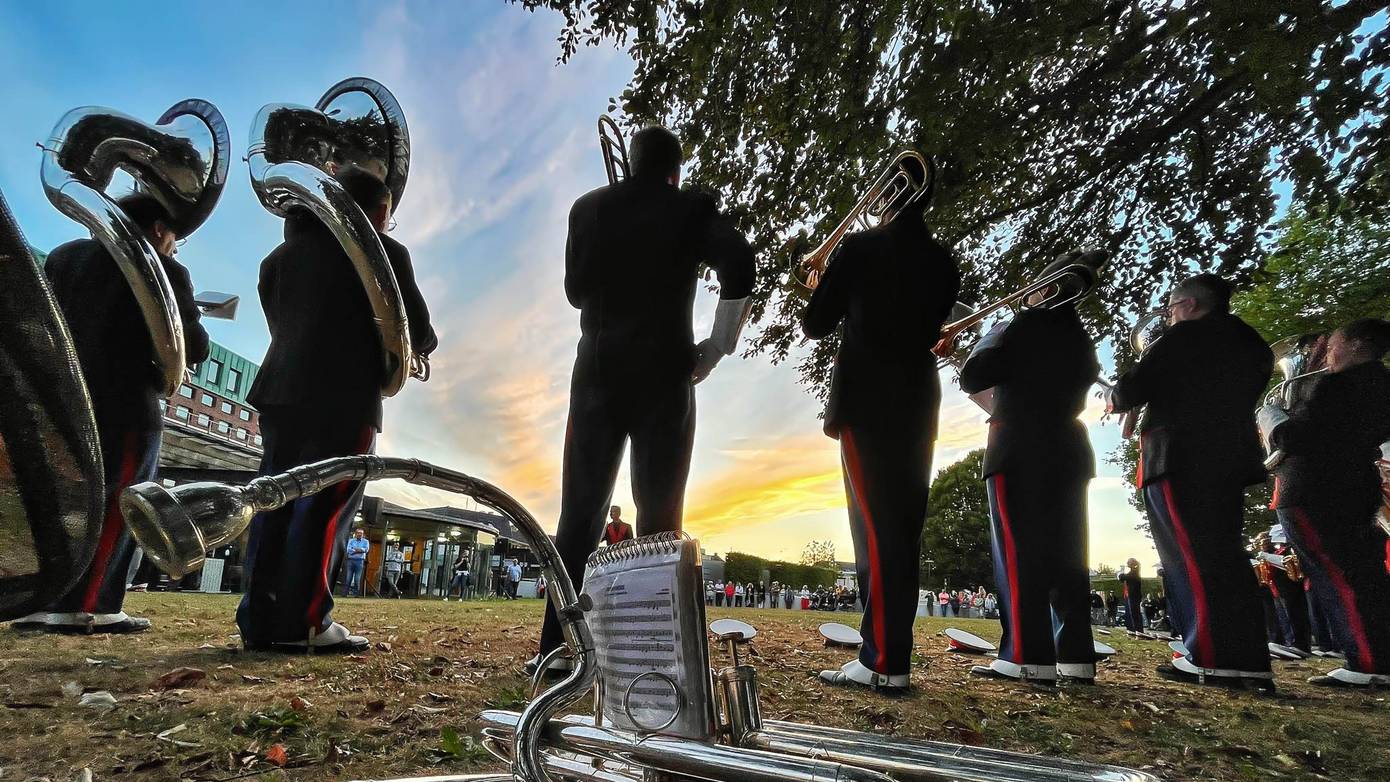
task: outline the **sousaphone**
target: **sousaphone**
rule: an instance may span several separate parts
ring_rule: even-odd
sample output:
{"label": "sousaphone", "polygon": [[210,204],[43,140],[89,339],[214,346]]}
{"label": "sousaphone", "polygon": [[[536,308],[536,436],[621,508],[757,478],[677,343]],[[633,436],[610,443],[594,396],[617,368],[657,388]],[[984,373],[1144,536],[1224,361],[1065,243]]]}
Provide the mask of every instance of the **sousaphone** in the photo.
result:
{"label": "sousaphone", "polygon": [[400,391],[408,377],[428,380],[429,360],[412,349],[404,301],[382,242],[363,211],[332,176],[340,167],[354,165],[380,176],[391,192],[393,213],[402,199],[409,173],[410,145],[407,125],[400,104],[385,86],[369,78],[349,78],[331,87],[313,107],[281,103],[264,105],[253,120],[247,157],[252,187],[265,209],[284,218],[297,209],[307,210],[325,224],[339,241],[362,283],[372,309],[386,361],[382,397],[390,397]]}

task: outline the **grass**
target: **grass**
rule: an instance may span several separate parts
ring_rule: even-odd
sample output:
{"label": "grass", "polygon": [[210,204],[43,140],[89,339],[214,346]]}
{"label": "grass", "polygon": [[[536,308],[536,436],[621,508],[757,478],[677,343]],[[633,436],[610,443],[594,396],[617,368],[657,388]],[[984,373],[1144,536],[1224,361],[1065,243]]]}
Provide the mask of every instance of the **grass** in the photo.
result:
{"label": "grass", "polygon": [[[379,645],[358,657],[284,656],[239,651],[232,619],[235,597],[189,594],[132,594],[126,608],[155,622],[155,630],[135,637],[57,637],[0,630],[0,781],[45,777],[63,782],[90,768],[95,779],[224,780],[235,778],[329,780],[471,772],[498,768],[476,743],[476,714],[486,706],[517,708],[528,692],[520,667],[534,652],[541,613],[540,602],[340,601],[335,616]],[[1390,705],[1384,692],[1329,691],[1305,685],[1303,679],[1332,666],[1323,661],[1276,663],[1279,696],[1265,697],[1164,682],[1152,674],[1168,650],[1159,642],[1104,638],[1121,652],[1101,668],[1101,686],[1045,689],[970,679],[967,668],[979,660],[947,653],[939,631],[953,625],[997,640],[997,623],[979,620],[918,619],[911,694],[893,699],[818,684],[815,672],[844,663],[847,652],[824,648],[814,628],[840,615],[739,609],[710,609],[710,619],[733,614],[760,627],[749,658],[759,671],[764,717],[1074,757],[1147,769],[1168,780],[1319,779],[1390,780]],[[155,686],[157,678],[180,666],[201,669],[207,677],[163,691]],[[81,693],[99,690],[116,696],[114,709],[78,706]]]}

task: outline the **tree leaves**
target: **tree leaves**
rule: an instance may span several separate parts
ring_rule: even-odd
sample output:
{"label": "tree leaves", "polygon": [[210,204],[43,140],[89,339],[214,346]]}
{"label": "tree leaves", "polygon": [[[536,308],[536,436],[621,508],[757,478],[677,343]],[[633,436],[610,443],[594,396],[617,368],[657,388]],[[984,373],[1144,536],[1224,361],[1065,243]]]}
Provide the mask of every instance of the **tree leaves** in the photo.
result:
{"label": "tree leaves", "polygon": [[[922,534],[921,556],[923,561],[920,573],[921,585],[927,588],[972,589],[980,585],[993,586],[991,554],[989,505],[985,485],[981,478],[984,449],[978,449],[967,454],[963,459],[942,469],[932,482],[927,517]],[[933,563],[929,568],[925,563],[929,558]]]}
{"label": "tree leaves", "polygon": [[[894,150],[909,145],[935,157],[941,171],[937,194],[927,218],[935,234],[957,252],[965,273],[965,298],[978,302],[1016,287],[1057,253],[1089,245],[1109,249],[1117,257],[1100,292],[1088,300],[1083,313],[1100,332],[1117,337],[1169,282],[1201,268],[1245,279],[1257,266],[1276,206],[1275,184],[1286,180],[1301,202],[1364,213],[1381,213],[1387,200],[1390,96],[1380,83],[1390,57],[1390,34],[1383,28],[1359,37],[1356,31],[1385,6],[1380,1],[1248,3],[1225,0],[1074,0],[1050,3],[921,2],[917,0],[778,2],[607,0],[518,0],[526,9],[549,8],[562,13],[561,61],[588,44],[624,45],[635,60],[634,78],[619,100],[630,123],[664,122],[681,133],[690,155],[689,181],[719,191],[758,249],[760,265],[753,316],[763,327],[753,348],[782,361],[798,346],[800,301],[783,290],[787,271],[796,258],[786,240],[804,228],[817,241],[838,221]],[[830,339],[814,346],[799,366],[805,382],[823,389],[835,345]]]}

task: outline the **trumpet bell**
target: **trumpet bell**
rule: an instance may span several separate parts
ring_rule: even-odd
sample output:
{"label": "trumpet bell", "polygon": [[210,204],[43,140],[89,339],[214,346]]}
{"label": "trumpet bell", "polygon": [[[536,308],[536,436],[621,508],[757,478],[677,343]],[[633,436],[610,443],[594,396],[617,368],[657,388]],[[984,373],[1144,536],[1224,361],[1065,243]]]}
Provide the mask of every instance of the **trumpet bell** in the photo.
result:
{"label": "trumpet bell", "polygon": [[255,510],[242,488],[224,484],[204,482],[183,485],[170,490],[152,481],[129,488],[122,494],[119,504],[128,529],[153,564],[172,578],[178,579],[201,568],[205,560],[206,552],[236,538],[249,524]]}

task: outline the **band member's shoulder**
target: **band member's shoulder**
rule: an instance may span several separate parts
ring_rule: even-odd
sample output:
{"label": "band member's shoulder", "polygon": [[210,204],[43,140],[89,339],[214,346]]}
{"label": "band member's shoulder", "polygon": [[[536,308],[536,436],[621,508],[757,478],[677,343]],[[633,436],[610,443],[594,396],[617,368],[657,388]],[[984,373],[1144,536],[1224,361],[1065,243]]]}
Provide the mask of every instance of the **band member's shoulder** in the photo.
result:
{"label": "band member's shoulder", "polygon": [[572,219],[582,216],[595,215],[600,203],[613,197],[617,194],[622,183],[601,186],[589,191],[576,199],[571,208],[570,214]]}

